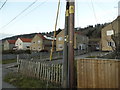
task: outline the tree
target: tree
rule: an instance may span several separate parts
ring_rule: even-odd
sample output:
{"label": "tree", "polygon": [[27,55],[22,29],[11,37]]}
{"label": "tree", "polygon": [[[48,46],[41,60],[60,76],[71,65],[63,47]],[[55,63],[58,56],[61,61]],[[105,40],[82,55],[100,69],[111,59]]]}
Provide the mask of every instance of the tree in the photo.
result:
{"label": "tree", "polygon": [[112,38],[115,44],[115,48],[114,52],[116,56],[114,56],[118,59],[120,59],[120,33],[118,33],[113,35],[112,34]]}
{"label": "tree", "polygon": [[119,20],[117,20],[118,26],[118,32],[116,33],[112,23],[111,23],[113,31],[114,31],[114,35],[111,36],[115,44],[115,48],[114,52],[115,54],[115,58],[120,59],[120,17],[116,18]]}

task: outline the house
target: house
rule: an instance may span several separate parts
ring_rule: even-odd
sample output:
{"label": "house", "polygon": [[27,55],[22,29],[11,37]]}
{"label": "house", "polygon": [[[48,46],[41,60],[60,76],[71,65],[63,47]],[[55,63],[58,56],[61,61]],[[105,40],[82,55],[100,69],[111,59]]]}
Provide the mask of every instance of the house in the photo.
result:
{"label": "house", "polygon": [[2,49],[7,50],[13,50],[13,48],[15,45],[16,40],[5,40],[4,43],[3,47],[5,47]]}
{"label": "house", "polygon": [[49,39],[41,34],[36,34],[32,40],[31,43],[30,50],[33,51],[50,51],[52,46],[52,41],[53,40]]}
{"label": "house", "polygon": [[93,51],[97,51],[101,50],[101,38],[90,38],[89,40],[88,49],[90,52]]}
{"label": "house", "polygon": [[112,38],[112,35],[114,35],[118,33],[118,28],[119,24],[118,26],[119,22],[118,24],[118,19],[120,19],[120,16],[118,17],[112,22],[103,28],[101,32],[101,47],[102,51],[113,51],[114,47],[115,49],[115,44]]}
{"label": "house", "polygon": [[30,50],[31,40],[33,39],[25,38],[18,38],[15,43],[15,46],[17,50]]}
{"label": "house", "polygon": [[[87,36],[83,35],[79,32],[75,32],[74,37],[74,49],[84,50],[87,49],[88,42],[89,40]],[[60,51],[63,50],[64,46],[64,30],[62,30],[56,37],[56,51]]]}
{"label": "house", "polygon": [[2,40],[0,40],[0,49],[1,51],[4,50],[4,44]]}

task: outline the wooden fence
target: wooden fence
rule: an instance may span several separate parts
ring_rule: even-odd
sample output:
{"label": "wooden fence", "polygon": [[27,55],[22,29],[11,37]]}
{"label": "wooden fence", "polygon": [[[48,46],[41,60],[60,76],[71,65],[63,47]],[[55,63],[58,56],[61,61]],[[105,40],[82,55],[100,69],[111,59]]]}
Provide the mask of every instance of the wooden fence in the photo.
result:
{"label": "wooden fence", "polygon": [[46,80],[50,82],[53,82],[57,84],[61,84],[62,80],[62,65],[60,64],[51,64],[43,62],[39,62],[24,60],[18,60],[19,65],[18,68],[18,72],[19,72],[24,75],[30,77],[34,77],[42,80]]}
{"label": "wooden fence", "polygon": [[80,59],[82,60],[78,60],[77,63],[77,87],[80,88],[119,88],[120,86],[120,60],[110,60],[94,59]]}

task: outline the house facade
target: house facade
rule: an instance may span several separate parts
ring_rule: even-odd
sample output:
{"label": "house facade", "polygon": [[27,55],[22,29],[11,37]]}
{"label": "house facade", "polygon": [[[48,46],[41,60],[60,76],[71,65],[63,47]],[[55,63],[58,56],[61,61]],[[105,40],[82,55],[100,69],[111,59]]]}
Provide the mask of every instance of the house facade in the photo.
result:
{"label": "house facade", "polygon": [[26,38],[18,38],[15,43],[15,46],[17,50],[30,50],[31,40],[32,39]]}
{"label": "house facade", "polygon": [[101,32],[101,50],[104,51],[113,51],[114,47],[115,49],[115,44],[112,38],[112,34],[113,35],[118,33],[118,25],[119,27],[118,23],[118,19],[120,19],[120,17],[118,17],[118,18],[114,20],[114,21],[103,28]]}
{"label": "house facade", "polygon": [[90,52],[95,51],[100,51],[101,49],[101,38],[90,38],[89,40],[88,49]]}
{"label": "house facade", "polygon": [[36,34],[32,40],[31,43],[30,50],[33,51],[40,51],[45,50],[46,51],[50,51],[50,50],[52,46],[52,40],[47,39],[47,38],[40,34]]}
{"label": "house facade", "polygon": [[[88,48],[87,47],[89,40],[87,36],[80,34],[82,33],[76,32],[75,31],[74,38],[74,49],[84,50]],[[56,51],[60,51],[64,49],[64,30],[62,30],[56,37]]]}
{"label": "house facade", "polygon": [[13,50],[13,48],[15,45],[16,40],[5,40],[3,47],[5,47],[2,49],[7,50]]}

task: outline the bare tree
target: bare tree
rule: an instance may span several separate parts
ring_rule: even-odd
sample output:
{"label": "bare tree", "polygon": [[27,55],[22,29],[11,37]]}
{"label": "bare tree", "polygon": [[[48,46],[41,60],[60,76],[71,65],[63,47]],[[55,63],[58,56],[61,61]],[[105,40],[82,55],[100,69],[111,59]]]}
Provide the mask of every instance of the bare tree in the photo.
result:
{"label": "bare tree", "polygon": [[114,55],[115,53],[115,58],[120,59],[120,25],[119,27],[120,23],[119,24],[120,20],[120,17],[118,17],[118,32],[116,34],[116,31],[113,26],[113,23],[111,23],[112,28],[114,32],[114,33],[111,37],[113,40],[115,44]]}

